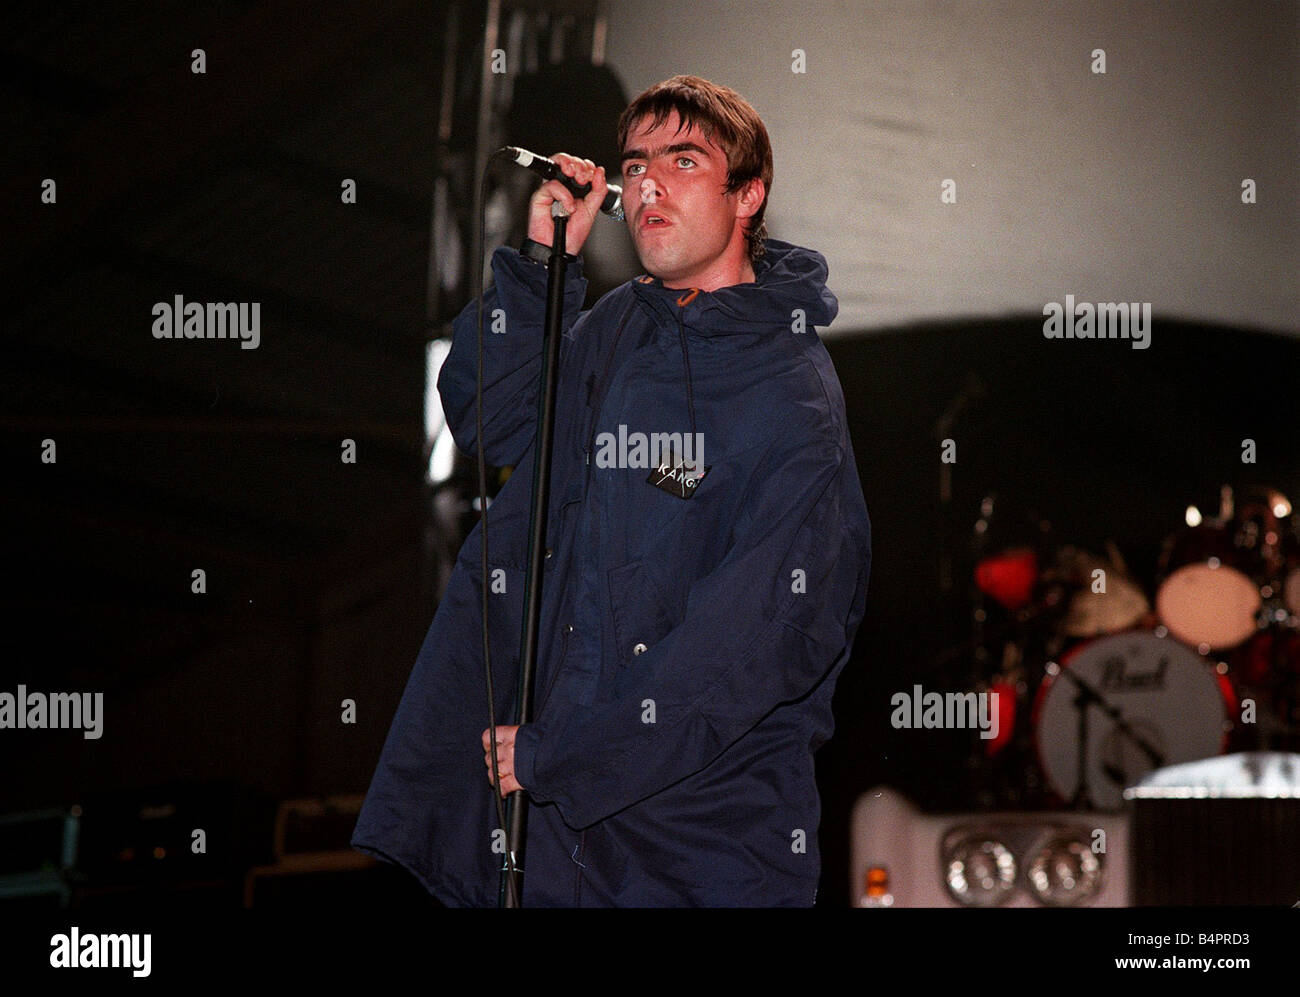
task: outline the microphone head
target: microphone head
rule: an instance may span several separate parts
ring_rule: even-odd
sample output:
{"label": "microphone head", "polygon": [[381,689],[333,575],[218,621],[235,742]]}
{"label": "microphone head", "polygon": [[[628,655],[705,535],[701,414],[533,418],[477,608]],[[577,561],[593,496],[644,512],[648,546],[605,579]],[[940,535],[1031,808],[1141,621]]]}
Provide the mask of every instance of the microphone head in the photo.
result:
{"label": "microphone head", "polygon": [[606,199],[606,204],[609,204],[609,195],[614,195],[614,203],[608,207],[601,206],[605,213],[616,221],[621,221],[625,220],[625,214],[622,199],[622,188],[615,185],[607,185],[608,193]]}
{"label": "microphone head", "polygon": [[506,146],[501,151],[505,153],[513,162],[522,167],[529,168],[536,157],[527,150],[513,146]]}

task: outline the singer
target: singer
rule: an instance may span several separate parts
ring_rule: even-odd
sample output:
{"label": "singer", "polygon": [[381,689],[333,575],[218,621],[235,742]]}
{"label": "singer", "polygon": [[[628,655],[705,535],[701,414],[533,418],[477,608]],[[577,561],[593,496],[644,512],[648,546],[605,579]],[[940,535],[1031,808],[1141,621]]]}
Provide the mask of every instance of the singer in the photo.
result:
{"label": "singer", "polygon": [[[814,327],[829,325],[838,310],[821,254],[767,237],[764,215],[774,174],[769,135],[753,107],[732,89],[680,75],[639,94],[618,124],[625,221],[645,272],[579,314],[585,291],[580,252],[594,223],[607,190],[604,170],[576,156],[554,155],[564,174],[593,188],[579,201],[557,179],[544,182],[532,197],[526,242],[495,250],[484,313],[504,309],[506,332],[484,336],[484,434],[475,438],[476,315],[473,301],[461,312],[438,386],[458,447],[516,471],[488,510],[490,577],[481,577],[478,526],[466,542],[408,682],[352,839],[354,847],[405,868],[448,905],[495,906],[503,857],[490,781],[495,748],[505,794],[521,788],[530,796],[523,906],[811,906],[820,869],[814,753],[832,734],[831,698],[864,612],[870,564],[870,529],[836,373]],[[498,745],[488,744],[480,617],[481,587],[487,584],[497,716],[510,716],[519,651],[546,280],[539,244],[550,244],[554,201],[569,211],[565,251],[576,256],[567,273],[534,722],[497,728]],[[697,433],[708,441],[704,467],[680,456],[672,483],[640,467],[596,465],[593,441],[620,428],[650,434]]]}

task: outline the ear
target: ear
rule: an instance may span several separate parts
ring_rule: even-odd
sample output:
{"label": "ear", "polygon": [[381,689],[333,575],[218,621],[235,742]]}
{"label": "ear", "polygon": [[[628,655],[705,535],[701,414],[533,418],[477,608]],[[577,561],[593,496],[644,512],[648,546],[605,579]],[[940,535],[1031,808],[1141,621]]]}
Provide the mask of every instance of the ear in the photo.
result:
{"label": "ear", "polygon": [[737,203],[736,218],[751,218],[763,204],[766,193],[765,185],[761,179],[755,178],[747,183],[745,187],[736,193]]}

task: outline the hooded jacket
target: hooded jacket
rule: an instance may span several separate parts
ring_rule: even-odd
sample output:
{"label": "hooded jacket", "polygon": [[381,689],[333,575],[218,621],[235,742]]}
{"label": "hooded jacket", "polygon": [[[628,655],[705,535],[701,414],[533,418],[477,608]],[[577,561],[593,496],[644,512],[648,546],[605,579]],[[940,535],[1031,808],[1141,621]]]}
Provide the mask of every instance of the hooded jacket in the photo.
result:
{"label": "hooded jacket", "polygon": [[[585,293],[581,259],[570,265],[566,281],[534,716],[516,735],[515,775],[530,797],[523,906],[812,905],[820,870],[814,752],[832,733],[831,697],[864,611],[870,564],[870,530],[837,376],[814,327],[830,324],[838,308],[821,254],[770,239],[752,282],[709,291],[669,289],[650,275],[628,281],[579,316]],[[407,868],[438,900],[451,905],[495,905],[503,856],[480,737],[487,724],[481,629],[480,521],[464,545],[402,697],[352,839],[354,848]],[[483,448],[488,464],[517,468],[489,507],[489,629],[497,724],[512,723],[521,629],[546,283],[546,268],[503,246],[493,256],[494,284],[485,296]],[[455,319],[453,346],[437,381],[446,417],[460,449],[475,454],[476,304]],[[703,478],[690,468],[702,456]]]}

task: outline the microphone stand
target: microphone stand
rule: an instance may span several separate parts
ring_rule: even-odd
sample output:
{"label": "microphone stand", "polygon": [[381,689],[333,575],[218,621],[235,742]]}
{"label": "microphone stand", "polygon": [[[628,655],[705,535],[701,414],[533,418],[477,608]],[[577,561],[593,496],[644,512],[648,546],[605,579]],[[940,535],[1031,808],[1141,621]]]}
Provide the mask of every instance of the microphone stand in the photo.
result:
{"label": "microphone stand", "polygon": [[[567,263],[564,254],[567,214],[557,201],[551,207],[553,226],[551,251],[548,261],[548,285],[545,317],[542,384],[538,401],[537,446],[533,477],[533,494],[529,531],[528,565],[525,583],[523,628],[515,723],[521,725],[531,722],[534,679],[540,627],[541,598],[549,502],[550,478],[565,278]],[[506,859],[501,872],[499,907],[517,908],[522,906],[522,893],[528,801],[524,790],[515,790],[507,799],[507,832]]]}
{"label": "microphone stand", "polygon": [[[1124,717],[1122,710],[1107,701],[1096,688],[1067,668],[1062,667],[1060,674],[1069,678],[1077,689],[1073,704],[1079,712],[1077,735],[1078,745],[1077,774],[1077,788],[1069,806],[1076,808],[1093,806],[1087,775],[1087,754],[1089,737],[1087,714],[1087,706],[1092,703],[1112,719],[1117,730],[1140,750],[1157,769],[1165,765],[1165,756],[1145,738],[1136,732]],[[1113,780],[1115,775],[1107,771]]]}

